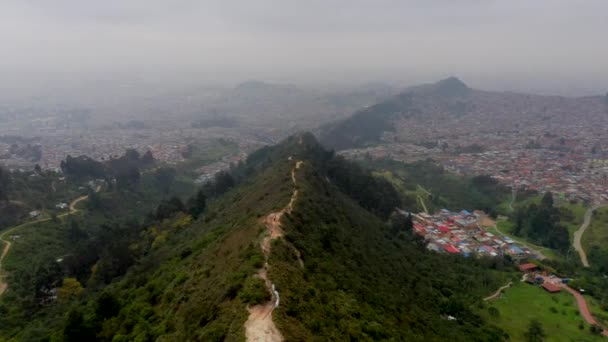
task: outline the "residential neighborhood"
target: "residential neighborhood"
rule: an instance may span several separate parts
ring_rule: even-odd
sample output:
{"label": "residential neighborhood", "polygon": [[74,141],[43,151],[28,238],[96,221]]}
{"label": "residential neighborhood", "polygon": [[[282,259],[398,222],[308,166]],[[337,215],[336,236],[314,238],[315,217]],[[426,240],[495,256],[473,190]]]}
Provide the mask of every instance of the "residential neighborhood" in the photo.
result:
{"label": "residential neighborhood", "polygon": [[427,249],[439,252],[444,252],[452,254],[461,254],[465,256],[491,256],[508,255],[515,260],[540,258],[536,254],[525,246],[521,246],[508,237],[494,234],[484,229],[480,223],[485,214],[479,211],[471,212],[464,210],[454,212],[443,209],[434,214],[421,213],[413,214],[413,228],[415,233],[423,237],[427,242]]}

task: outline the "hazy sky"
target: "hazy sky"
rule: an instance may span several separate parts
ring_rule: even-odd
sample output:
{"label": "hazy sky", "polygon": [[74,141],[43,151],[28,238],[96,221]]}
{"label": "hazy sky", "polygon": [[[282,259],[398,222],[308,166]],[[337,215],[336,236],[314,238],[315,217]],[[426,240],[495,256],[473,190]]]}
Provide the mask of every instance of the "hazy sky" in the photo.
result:
{"label": "hazy sky", "polygon": [[520,87],[544,92],[567,90],[583,93],[608,90],[608,1],[604,0],[327,0],[245,0],[241,1],[169,0],[0,0],[0,72],[10,76],[3,81],[19,75],[28,80],[57,76],[73,78],[97,75],[143,74],[148,75],[175,73],[184,77],[234,80],[255,78],[300,81],[384,80],[410,83],[457,75],[476,86],[507,89]]}

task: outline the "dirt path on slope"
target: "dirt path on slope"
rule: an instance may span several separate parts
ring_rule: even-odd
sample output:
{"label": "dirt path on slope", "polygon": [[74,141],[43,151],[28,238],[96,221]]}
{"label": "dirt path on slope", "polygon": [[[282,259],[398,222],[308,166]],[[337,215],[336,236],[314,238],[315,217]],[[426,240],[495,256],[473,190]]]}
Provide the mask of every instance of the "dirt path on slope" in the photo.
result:
{"label": "dirt path on slope", "polygon": [[512,213],[514,210],[514,209],[513,205],[516,199],[516,195],[517,191],[515,188],[512,188],[511,195],[512,193],[511,200],[509,203],[509,208]]}
{"label": "dirt path on slope", "polygon": [[[292,195],[288,204],[278,212],[272,213],[265,217],[264,224],[267,230],[267,234],[262,240],[260,244],[266,260],[264,266],[255,275],[264,281],[268,290],[271,295],[271,300],[264,304],[248,307],[249,316],[245,324],[246,336],[246,341],[273,342],[279,342],[284,340],[282,335],[275,325],[272,319],[272,312],[279,305],[280,299],[279,294],[270,280],[267,275],[269,267],[268,260],[270,255],[272,243],[275,239],[282,238],[284,234],[281,223],[281,218],[285,213],[289,213],[293,210],[293,206],[298,197],[297,183],[295,173],[297,169],[299,169],[303,162],[298,160],[296,164],[292,169],[291,174],[292,181],[294,188]],[[300,266],[304,266],[298,250],[293,245],[292,247],[298,259]]]}
{"label": "dirt path on slope", "polygon": [[[9,229],[0,235],[0,241],[5,245],[0,256],[0,296],[5,292],[8,286],[7,282],[4,281],[5,276],[4,271],[2,264],[6,256],[9,252],[12,246],[11,241],[7,240],[6,236],[13,233],[16,230],[26,226],[48,221],[53,218],[46,218],[24,223],[15,227]],[[77,204],[87,199],[88,199],[88,195],[84,195],[77,198],[70,203],[68,212],[57,216],[57,218],[65,217],[65,216],[73,214],[79,211],[76,207]],[[98,186],[95,192],[99,192],[102,187]]]}
{"label": "dirt path on slope", "polygon": [[486,301],[492,300],[498,298],[503,291],[508,288],[512,286],[513,282],[509,282],[509,283],[499,288],[496,292],[482,300]]}
{"label": "dirt path on slope", "polygon": [[[571,288],[564,284],[559,285],[575,297],[578,307],[582,317],[584,318],[586,322],[592,325],[599,325],[598,323],[592,315],[589,309],[585,299],[579,292]],[[602,328],[602,335],[608,336],[608,330]]]}
{"label": "dirt path on slope", "polygon": [[521,245],[526,247],[536,254],[538,256],[539,260],[543,260],[547,258],[544,254],[541,253],[541,250],[546,249],[546,247],[540,248],[532,248],[530,244],[523,241],[515,238],[511,235],[508,235],[504,233],[499,229],[497,224],[495,224],[493,228],[500,234],[506,237],[508,237],[515,242]]}
{"label": "dirt path on slope", "polygon": [[591,221],[592,216],[594,211],[605,205],[596,205],[586,210],[584,217],[584,222],[578,230],[574,232],[574,237],[573,246],[578,253],[581,261],[584,267],[589,267],[589,264],[586,253],[582,245],[582,238]]}

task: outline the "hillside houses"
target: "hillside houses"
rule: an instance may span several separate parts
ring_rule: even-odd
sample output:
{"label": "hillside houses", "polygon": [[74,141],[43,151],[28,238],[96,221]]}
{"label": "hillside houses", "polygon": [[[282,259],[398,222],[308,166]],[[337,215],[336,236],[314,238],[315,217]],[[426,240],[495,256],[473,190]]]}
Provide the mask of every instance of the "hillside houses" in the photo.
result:
{"label": "hillside houses", "polygon": [[454,254],[486,256],[510,255],[513,259],[533,258],[537,257],[531,251],[518,245],[509,237],[497,236],[483,229],[479,224],[481,213],[472,213],[468,211],[453,212],[443,209],[436,214],[419,213],[413,215],[414,224],[413,228],[415,233],[425,238],[429,250]]}

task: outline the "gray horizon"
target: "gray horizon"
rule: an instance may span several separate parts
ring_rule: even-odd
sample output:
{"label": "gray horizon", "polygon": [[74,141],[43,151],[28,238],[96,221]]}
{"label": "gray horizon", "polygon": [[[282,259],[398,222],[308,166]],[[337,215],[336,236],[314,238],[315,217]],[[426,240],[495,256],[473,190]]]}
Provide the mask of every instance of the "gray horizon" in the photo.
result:
{"label": "gray horizon", "polygon": [[0,90],[9,92],[72,84],[87,80],[105,79],[114,81],[139,79],[180,83],[233,83],[250,79],[269,79],[284,82],[317,83],[361,83],[371,81],[384,81],[404,85],[430,82],[453,75],[475,88],[570,95],[604,94],[608,89],[608,45],[602,43],[601,34],[608,31],[608,2],[595,0],[496,1],[471,0],[401,1],[389,0],[367,1],[354,0],[270,1],[243,1],[145,0],[90,2],[71,0],[6,0],[0,6],[0,71],[4,76],[0,82]]}

